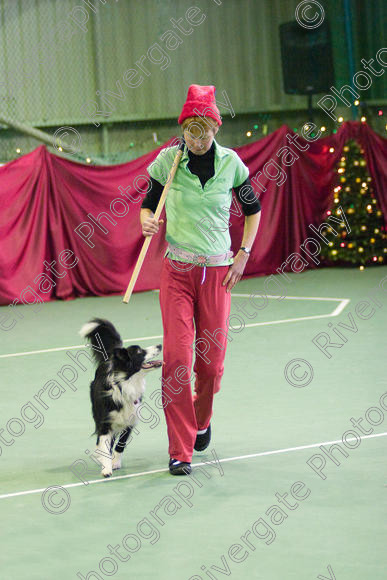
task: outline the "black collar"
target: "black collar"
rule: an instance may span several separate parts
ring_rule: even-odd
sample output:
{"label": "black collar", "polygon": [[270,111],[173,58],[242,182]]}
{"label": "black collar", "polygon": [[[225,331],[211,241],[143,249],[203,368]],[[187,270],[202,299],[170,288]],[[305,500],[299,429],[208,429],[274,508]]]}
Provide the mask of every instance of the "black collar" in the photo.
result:
{"label": "black collar", "polygon": [[215,142],[214,140],[211,147],[205,154],[201,155],[196,155],[193,153],[188,149],[188,154],[191,161],[208,160],[214,158],[215,154]]}

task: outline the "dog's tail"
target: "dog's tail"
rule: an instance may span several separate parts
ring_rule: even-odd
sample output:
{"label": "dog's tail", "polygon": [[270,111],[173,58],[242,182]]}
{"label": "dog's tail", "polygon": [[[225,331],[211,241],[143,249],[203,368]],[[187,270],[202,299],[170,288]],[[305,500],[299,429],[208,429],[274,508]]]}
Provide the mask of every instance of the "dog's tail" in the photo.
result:
{"label": "dog's tail", "polygon": [[115,348],[123,347],[123,345],[121,337],[112,323],[105,319],[95,318],[87,323],[80,329],[79,334],[84,338],[89,341],[92,347],[92,354],[97,364],[106,361]]}

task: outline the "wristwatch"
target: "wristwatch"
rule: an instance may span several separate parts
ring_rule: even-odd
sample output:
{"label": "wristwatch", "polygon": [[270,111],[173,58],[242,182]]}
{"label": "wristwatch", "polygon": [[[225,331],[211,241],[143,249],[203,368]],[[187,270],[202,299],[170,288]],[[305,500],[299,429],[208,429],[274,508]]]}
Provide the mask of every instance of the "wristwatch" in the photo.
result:
{"label": "wristwatch", "polygon": [[240,250],[243,250],[246,254],[250,255],[251,251],[251,248],[249,247],[240,247]]}

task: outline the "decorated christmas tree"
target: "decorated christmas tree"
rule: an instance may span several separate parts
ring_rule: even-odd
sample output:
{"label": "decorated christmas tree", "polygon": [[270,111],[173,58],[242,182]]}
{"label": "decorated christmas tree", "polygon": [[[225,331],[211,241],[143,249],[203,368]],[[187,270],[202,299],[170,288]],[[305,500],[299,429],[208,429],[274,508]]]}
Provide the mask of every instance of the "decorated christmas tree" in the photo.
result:
{"label": "decorated christmas tree", "polygon": [[386,239],[383,216],[372,187],[372,181],[367,171],[366,162],[363,155],[363,151],[356,142],[350,141],[343,147],[343,153],[336,168],[337,174],[337,184],[334,188],[334,197],[333,206],[327,215],[340,216],[340,205],[348,219],[350,230],[348,234],[344,225],[333,226],[338,232],[338,241],[331,242],[322,256],[329,262],[339,262],[343,265],[351,264],[360,266],[362,270],[365,265],[380,264],[384,263],[387,256]]}

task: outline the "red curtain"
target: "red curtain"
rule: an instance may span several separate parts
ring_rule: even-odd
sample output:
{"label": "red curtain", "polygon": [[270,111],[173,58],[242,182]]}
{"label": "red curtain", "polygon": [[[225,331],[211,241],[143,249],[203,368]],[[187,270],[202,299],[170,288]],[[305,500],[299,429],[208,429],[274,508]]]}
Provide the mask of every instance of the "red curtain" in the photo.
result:
{"label": "red curtain", "polygon": [[[145,194],[146,167],[172,139],[161,147],[131,162],[113,166],[87,166],[50,154],[44,146],[0,168],[0,304],[8,304],[16,300],[30,302],[38,295],[43,302],[53,298],[70,299],[78,296],[120,294],[125,291],[143,243],[139,219],[140,206]],[[332,188],[336,177],[334,169],[347,139],[356,139],[363,148],[378,200],[383,212],[387,217],[387,140],[377,135],[364,123],[347,122],[342,125],[337,133],[313,142],[304,140],[285,125],[267,137],[235,149],[249,168],[254,187],[262,202],[262,219],[251,257],[244,272],[246,277],[273,274],[293,253],[298,252],[305,239],[315,237],[309,225],[319,226],[332,202]],[[162,256],[166,248],[165,223],[159,234],[153,238],[135,289],[141,291],[158,288]],[[232,250],[237,251],[242,239],[244,216],[231,214]]]}

